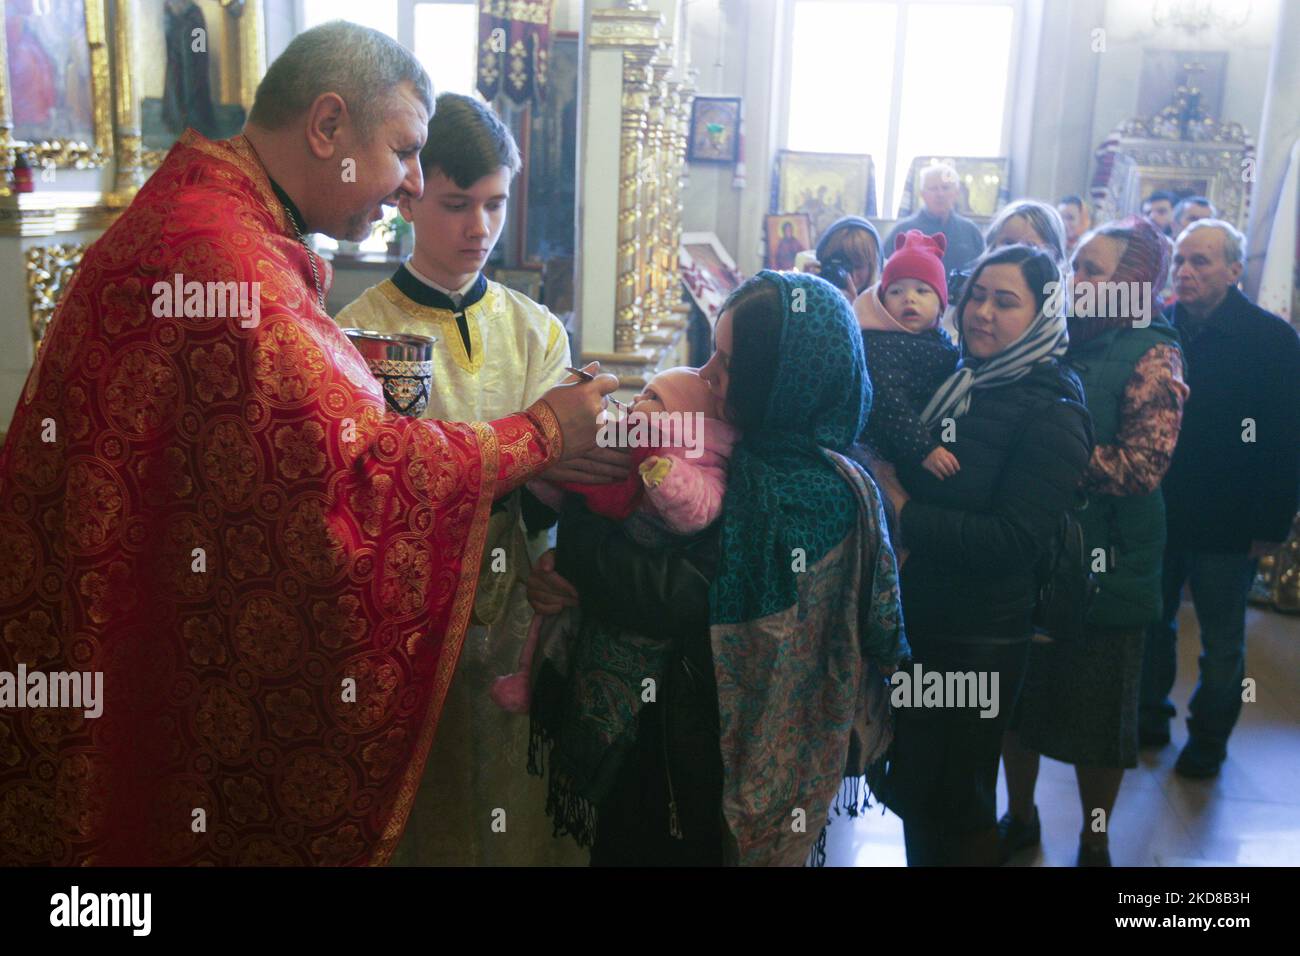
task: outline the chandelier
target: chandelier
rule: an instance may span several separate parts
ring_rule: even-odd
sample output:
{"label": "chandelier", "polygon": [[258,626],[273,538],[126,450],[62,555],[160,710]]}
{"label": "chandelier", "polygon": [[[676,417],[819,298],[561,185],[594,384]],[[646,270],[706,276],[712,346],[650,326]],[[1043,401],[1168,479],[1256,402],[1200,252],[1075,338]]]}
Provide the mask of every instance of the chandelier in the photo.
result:
{"label": "chandelier", "polygon": [[1248,0],[1157,0],[1153,5],[1152,20],[1157,27],[1173,27],[1195,35],[1211,27],[1226,31],[1238,29],[1246,23],[1250,16],[1252,3]]}

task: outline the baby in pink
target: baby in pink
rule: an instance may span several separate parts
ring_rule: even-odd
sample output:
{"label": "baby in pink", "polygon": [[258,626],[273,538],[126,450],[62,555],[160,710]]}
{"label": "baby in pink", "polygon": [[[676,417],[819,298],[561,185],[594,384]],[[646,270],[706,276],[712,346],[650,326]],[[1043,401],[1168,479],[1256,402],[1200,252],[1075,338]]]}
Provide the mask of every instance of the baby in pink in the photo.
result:
{"label": "baby in pink", "polygon": [[[600,485],[569,483],[559,485],[543,480],[531,482],[528,488],[544,502],[558,511],[565,491],[582,495],[591,511],[629,523],[629,533],[644,543],[647,537],[664,544],[666,538],[692,535],[704,530],[720,517],[726,489],[727,466],[739,434],[737,429],[722,419],[713,392],[694,368],[677,367],[657,373],[634,399],[627,420],[610,427],[611,444],[630,448],[635,470],[622,482]],[[536,615],[514,674],[497,678],[490,692],[495,702],[507,711],[524,714],[530,707],[530,669],[543,617]]]}

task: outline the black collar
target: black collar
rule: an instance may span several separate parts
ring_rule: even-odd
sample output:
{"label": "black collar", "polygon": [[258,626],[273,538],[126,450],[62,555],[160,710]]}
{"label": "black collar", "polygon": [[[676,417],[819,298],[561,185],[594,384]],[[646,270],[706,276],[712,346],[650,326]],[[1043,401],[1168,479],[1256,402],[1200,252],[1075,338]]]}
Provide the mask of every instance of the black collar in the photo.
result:
{"label": "black collar", "polygon": [[465,294],[459,309],[449,296],[416,278],[403,263],[390,278],[400,292],[419,305],[449,311],[455,313],[463,312],[483,298],[487,290],[487,281],[484,275],[480,272],[472,286]]}
{"label": "black collar", "polygon": [[308,235],[311,231],[297,206],[279,184],[268,176],[270,184],[275,194],[284,206],[298,232],[303,236]]}
{"label": "black collar", "polygon": [[1192,319],[1182,303],[1175,303],[1173,319],[1180,332],[1197,335],[1203,330],[1212,328],[1227,334],[1231,334],[1232,317],[1239,311],[1242,304],[1249,302],[1236,286],[1230,286],[1224,298],[1212,312],[1202,319]]}

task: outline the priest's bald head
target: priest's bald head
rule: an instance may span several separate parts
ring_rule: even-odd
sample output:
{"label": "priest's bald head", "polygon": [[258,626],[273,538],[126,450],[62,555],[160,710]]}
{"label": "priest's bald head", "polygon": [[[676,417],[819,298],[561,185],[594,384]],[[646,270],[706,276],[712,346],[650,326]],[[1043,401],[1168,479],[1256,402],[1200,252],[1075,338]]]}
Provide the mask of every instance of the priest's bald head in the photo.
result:
{"label": "priest's bald head", "polygon": [[260,84],[244,131],[275,182],[290,196],[311,231],[356,242],[367,237],[384,204],[395,205],[403,193],[419,198],[424,186],[418,159],[434,104],[431,81],[415,57],[393,39],[373,29],[343,21],[332,21],[299,34],[272,64]]}

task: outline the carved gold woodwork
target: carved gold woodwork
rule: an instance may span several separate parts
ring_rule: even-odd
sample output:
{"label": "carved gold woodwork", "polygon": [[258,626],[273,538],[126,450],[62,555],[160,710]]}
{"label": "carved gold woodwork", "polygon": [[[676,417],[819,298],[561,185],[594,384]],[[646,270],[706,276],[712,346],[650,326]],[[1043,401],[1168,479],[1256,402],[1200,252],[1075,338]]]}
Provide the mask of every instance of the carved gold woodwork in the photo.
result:
{"label": "carved gold woodwork", "polygon": [[32,247],[25,251],[25,263],[30,327],[34,343],[38,349],[61,296],[89,243],[66,243]]}
{"label": "carved gold woodwork", "polygon": [[614,353],[584,353],[584,359],[598,359],[629,387],[644,381],[674,348],[686,323],[681,313],[677,257],[681,231],[682,175],[685,163],[687,122],[683,117],[690,104],[683,83],[676,76],[674,46],[660,37],[664,18],[657,12],[647,10],[642,0],[630,0],[622,7],[593,10],[588,45],[595,49],[618,49],[622,54],[622,73],[615,298]]}

